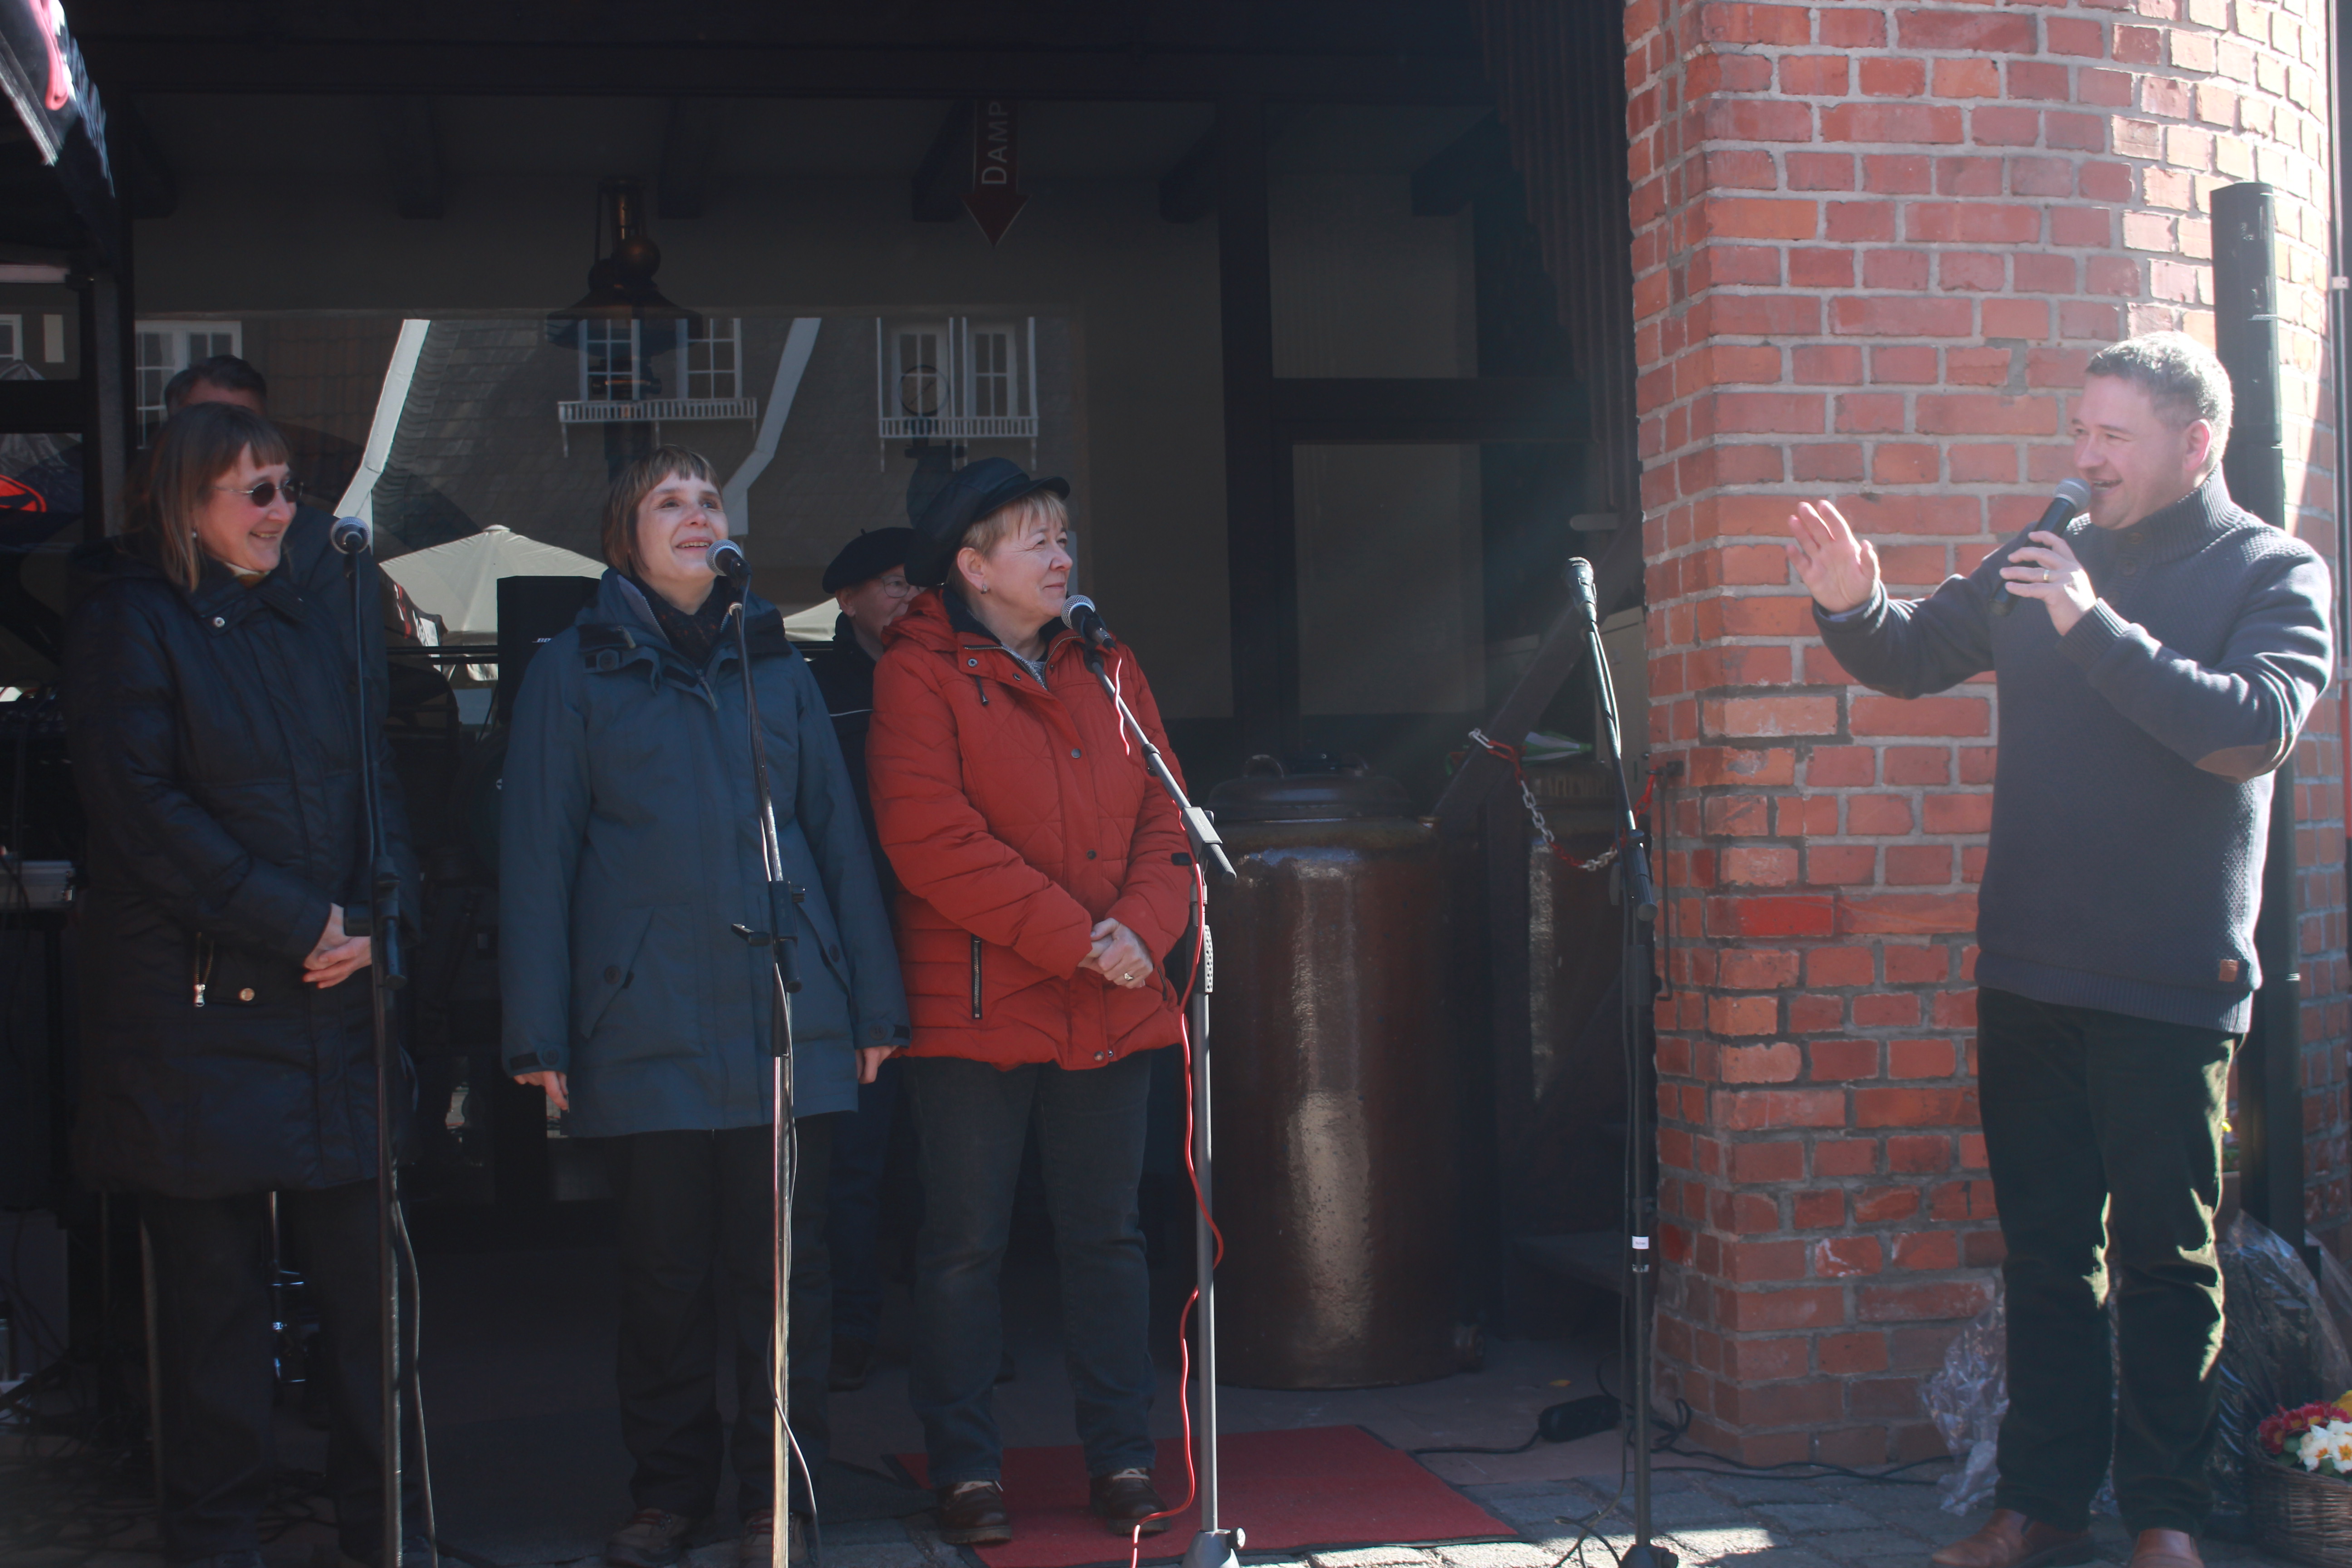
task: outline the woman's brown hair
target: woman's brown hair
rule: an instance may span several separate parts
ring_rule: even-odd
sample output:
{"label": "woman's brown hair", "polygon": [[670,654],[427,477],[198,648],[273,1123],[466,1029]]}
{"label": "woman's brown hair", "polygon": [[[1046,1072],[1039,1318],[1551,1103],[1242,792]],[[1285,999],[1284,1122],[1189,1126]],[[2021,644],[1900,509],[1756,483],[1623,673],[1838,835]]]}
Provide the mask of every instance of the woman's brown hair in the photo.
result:
{"label": "woman's brown hair", "polygon": [[237,405],[206,402],[190,405],[165,421],[131,475],[126,495],[127,530],[145,541],[164,573],[191,593],[203,576],[203,554],[196,530],[196,516],[205,503],[207,489],[235,470],[240,456],[249,453],[257,467],[287,463],[289,454],[285,438],[265,416]]}
{"label": "woman's brown hair", "polygon": [[631,575],[639,570],[635,536],[638,508],[651,492],[671,478],[685,478],[718,486],[721,483],[709,460],[698,452],[679,447],[662,446],[627,464],[612,480],[605,505],[601,537],[601,551],[609,566]]}

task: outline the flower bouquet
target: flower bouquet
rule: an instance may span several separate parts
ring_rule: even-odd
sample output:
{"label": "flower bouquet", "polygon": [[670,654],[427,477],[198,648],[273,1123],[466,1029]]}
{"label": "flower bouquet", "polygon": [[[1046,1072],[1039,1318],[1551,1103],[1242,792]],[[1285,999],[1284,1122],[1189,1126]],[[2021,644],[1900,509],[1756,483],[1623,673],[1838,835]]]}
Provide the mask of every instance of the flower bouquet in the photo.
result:
{"label": "flower bouquet", "polygon": [[2252,1465],[2252,1502],[2257,1536],[2269,1550],[2302,1563],[2337,1565],[2352,1560],[2352,1390],[2332,1401],[2279,1409],[2257,1426],[2256,1440],[2265,1461]]}

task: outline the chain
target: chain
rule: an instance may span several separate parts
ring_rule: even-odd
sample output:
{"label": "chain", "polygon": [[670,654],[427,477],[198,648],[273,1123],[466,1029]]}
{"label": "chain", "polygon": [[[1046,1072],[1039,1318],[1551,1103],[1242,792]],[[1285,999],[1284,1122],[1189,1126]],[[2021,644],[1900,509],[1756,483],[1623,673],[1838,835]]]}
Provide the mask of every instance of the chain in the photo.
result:
{"label": "chain", "polygon": [[1525,776],[1517,749],[1490,739],[1479,728],[1469,731],[1469,738],[1483,749],[1508,763],[1528,816],[1547,850],[1565,863],[1588,872],[1597,872],[1616,860],[1620,846],[1614,842],[1600,855],[1589,860],[1576,860],[1561,849]]}

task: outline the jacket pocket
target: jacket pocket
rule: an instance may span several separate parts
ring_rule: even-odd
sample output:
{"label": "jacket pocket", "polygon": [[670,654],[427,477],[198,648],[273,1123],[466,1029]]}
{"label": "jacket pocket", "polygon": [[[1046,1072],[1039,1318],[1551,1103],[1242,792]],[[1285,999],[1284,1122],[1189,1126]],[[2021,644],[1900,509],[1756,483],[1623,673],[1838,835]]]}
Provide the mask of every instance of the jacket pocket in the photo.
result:
{"label": "jacket pocket", "polygon": [[970,940],[971,962],[970,994],[970,1016],[974,1020],[981,1020],[983,1013],[983,976],[982,963],[983,942],[981,937],[974,933]]}
{"label": "jacket pocket", "polygon": [[289,1001],[301,987],[301,970],[283,961],[223,942],[199,931],[194,937],[193,1005],[203,1008],[248,1009]]}
{"label": "jacket pocket", "polygon": [[631,911],[603,933],[575,936],[572,1019],[574,1042],[584,1042],[593,1035],[616,999],[635,982],[635,970],[656,910],[642,909]]}

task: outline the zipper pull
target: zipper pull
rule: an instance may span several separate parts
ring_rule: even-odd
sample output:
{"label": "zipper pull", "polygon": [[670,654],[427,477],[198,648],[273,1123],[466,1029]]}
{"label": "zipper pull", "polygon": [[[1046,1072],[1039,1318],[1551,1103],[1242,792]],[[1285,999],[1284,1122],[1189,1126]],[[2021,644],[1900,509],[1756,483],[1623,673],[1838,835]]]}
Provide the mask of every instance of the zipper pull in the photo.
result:
{"label": "zipper pull", "polygon": [[198,1008],[206,1006],[206,983],[200,978],[194,983],[194,1005]]}

